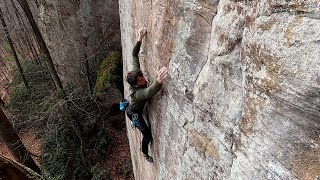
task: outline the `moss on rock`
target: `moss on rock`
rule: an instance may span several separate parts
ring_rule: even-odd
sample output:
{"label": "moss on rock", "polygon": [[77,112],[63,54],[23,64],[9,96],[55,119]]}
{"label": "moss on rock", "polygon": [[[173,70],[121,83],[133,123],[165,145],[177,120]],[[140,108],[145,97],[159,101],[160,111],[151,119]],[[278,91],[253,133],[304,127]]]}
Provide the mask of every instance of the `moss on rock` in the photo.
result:
{"label": "moss on rock", "polygon": [[119,52],[115,51],[108,54],[106,58],[102,61],[99,67],[96,83],[95,88],[95,94],[97,93],[104,92],[107,88],[111,87],[119,89],[122,91],[123,87],[122,79],[122,66],[121,55]]}

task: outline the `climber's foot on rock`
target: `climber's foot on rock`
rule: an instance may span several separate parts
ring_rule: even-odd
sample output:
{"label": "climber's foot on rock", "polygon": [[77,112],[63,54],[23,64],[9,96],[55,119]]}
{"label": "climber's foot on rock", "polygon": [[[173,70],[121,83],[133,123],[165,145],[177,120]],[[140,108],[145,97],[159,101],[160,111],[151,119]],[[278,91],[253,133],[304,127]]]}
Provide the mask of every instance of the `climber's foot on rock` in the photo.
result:
{"label": "climber's foot on rock", "polygon": [[153,163],[153,158],[151,156],[147,155],[144,154],[144,156],[148,162]]}

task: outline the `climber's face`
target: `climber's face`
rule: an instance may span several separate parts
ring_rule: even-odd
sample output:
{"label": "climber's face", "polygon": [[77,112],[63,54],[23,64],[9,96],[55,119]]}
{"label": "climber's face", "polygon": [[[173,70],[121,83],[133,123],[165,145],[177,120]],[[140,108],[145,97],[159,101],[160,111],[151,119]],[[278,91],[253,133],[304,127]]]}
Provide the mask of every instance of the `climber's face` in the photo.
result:
{"label": "climber's face", "polygon": [[146,87],[148,83],[147,79],[143,76],[138,76],[137,79],[137,86],[140,87]]}

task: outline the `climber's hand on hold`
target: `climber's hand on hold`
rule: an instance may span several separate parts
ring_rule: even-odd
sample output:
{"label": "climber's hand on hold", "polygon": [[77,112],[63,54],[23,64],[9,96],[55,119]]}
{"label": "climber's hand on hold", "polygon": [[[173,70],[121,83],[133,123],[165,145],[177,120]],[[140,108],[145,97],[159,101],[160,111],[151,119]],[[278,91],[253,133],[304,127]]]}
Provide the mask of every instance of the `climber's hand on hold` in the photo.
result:
{"label": "climber's hand on hold", "polygon": [[159,70],[158,75],[158,76],[156,80],[159,84],[162,84],[165,79],[167,78],[168,74],[168,69],[165,67],[163,67]]}
{"label": "climber's hand on hold", "polygon": [[139,34],[139,40],[137,41],[142,41],[142,40],[146,34],[147,33],[147,29],[144,27],[140,29]]}

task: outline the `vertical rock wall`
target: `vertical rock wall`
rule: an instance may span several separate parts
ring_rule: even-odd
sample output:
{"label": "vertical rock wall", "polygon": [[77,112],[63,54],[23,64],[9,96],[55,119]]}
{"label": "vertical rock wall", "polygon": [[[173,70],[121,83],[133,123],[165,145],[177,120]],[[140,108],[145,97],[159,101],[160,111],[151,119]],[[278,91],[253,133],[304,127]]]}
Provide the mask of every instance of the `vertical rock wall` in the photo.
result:
{"label": "vertical rock wall", "polygon": [[40,0],[35,5],[32,1],[30,4],[34,5],[34,14],[38,21],[41,30],[57,69],[60,77],[64,83],[69,82],[74,82],[79,85],[85,86],[86,82],[85,69],[85,57],[89,58],[89,63],[97,65],[96,59],[103,59],[110,48],[115,49],[121,49],[120,44],[120,28],[118,2],[117,0],[111,0],[105,1],[101,0],[95,1],[82,0],[62,1]]}
{"label": "vertical rock wall", "polygon": [[[262,0],[258,1],[252,0],[180,0],[168,1],[150,0],[120,1],[120,12],[124,66],[124,76],[131,63],[131,51],[136,41],[139,28],[145,26],[149,31],[143,43],[140,55],[142,68],[147,77],[155,79],[157,71],[161,66],[169,66],[170,76],[160,92],[150,100],[148,113],[154,138],[151,148],[151,154],[156,162],[152,165],[143,159],[140,149],[141,135],[137,130],[128,129],[130,143],[135,175],[136,179],[312,179],[320,178],[320,83],[317,79],[320,74],[320,2],[316,0]],[[125,83],[126,96],[129,84]]]}

